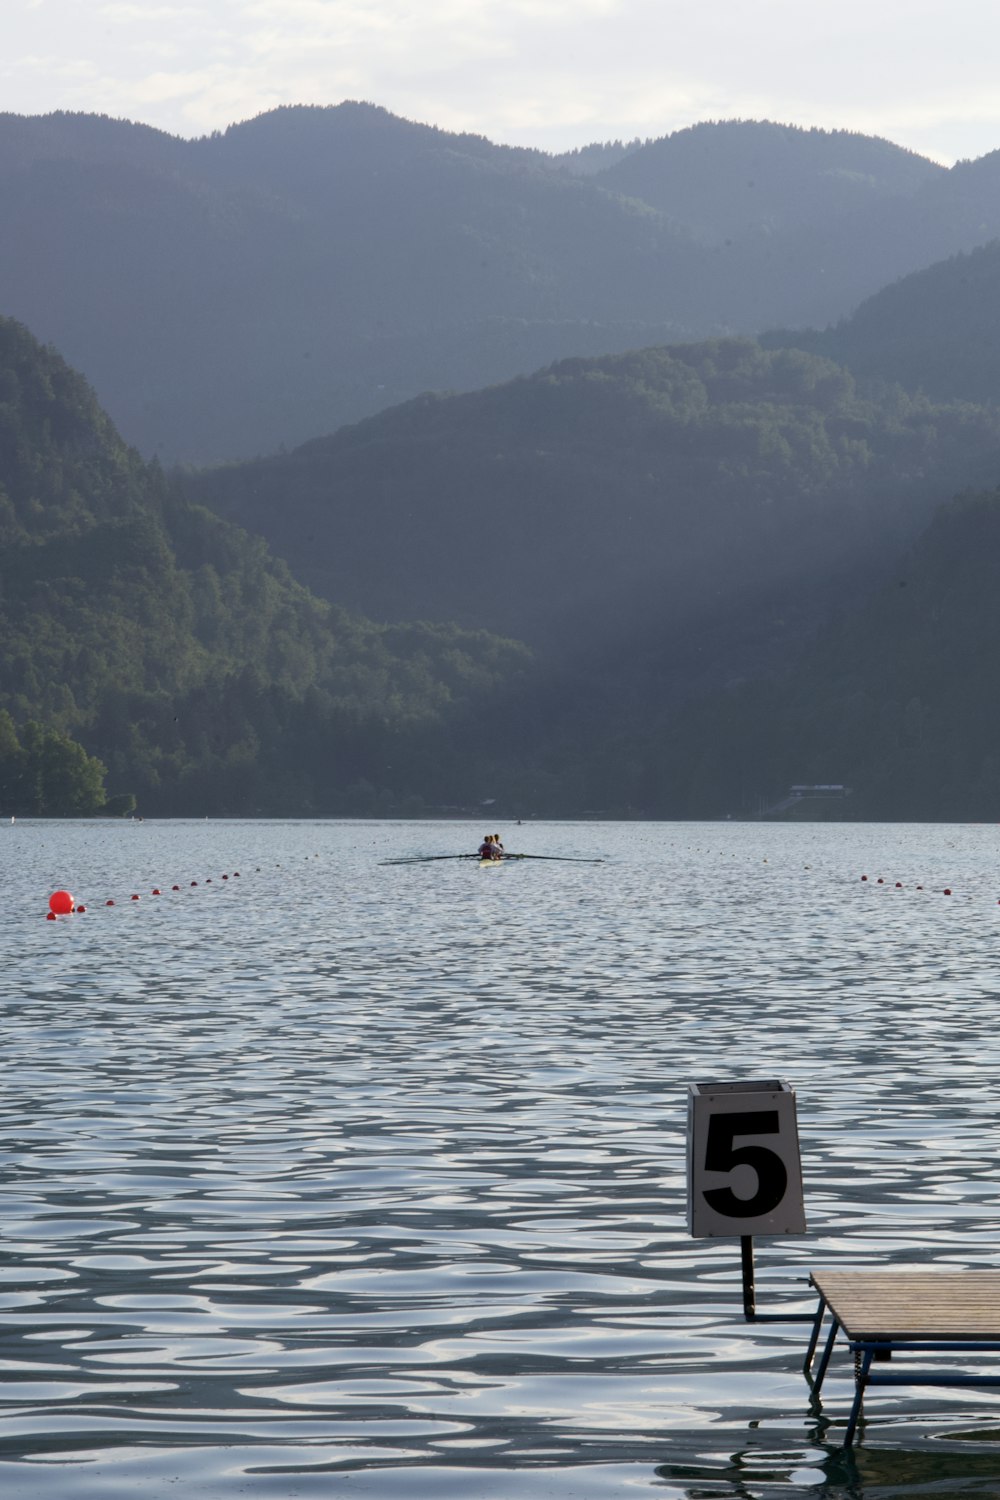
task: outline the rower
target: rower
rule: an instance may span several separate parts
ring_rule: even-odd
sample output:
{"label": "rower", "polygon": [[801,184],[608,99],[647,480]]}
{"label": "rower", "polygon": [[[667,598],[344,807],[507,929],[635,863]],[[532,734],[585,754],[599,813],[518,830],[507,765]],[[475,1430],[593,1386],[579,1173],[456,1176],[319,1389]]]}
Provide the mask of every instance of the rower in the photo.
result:
{"label": "rower", "polygon": [[502,849],[493,841],[493,836],[487,834],[479,848],[478,852],[480,859],[499,860],[503,857]]}

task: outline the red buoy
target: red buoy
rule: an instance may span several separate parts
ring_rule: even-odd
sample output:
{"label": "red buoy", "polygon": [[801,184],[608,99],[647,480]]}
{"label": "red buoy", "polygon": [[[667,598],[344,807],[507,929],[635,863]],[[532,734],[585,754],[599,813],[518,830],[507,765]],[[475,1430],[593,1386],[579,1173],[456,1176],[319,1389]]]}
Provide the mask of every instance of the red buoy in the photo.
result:
{"label": "red buoy", "polygon": [[105,904],[107,907],[113,906],[117,903],[112,899],[108,899]]}
{"label": "red buoy", "polygon": [[950,888],[945,888],[943,892],[944,895],[949,896],[953,893]]}
{"label": "red buoy", "polygon": [[179,885],[175,884],[171,887],[172,891],[179,891],[180,889]]}
{"label": "red buoy", "polygon": [[53,892],[49,899],[49,907],[52,914],[57,915],[70,914],[73,910],[75,900],[69,891],[61,889]]}
{"label": "red buoy", "polygon": [[151,894],[155,896],[160,896],[161,892],[159,888],[153,888]]}
{"label": "red buoy", "polygon": [[52,921],[56,921],[56,914],[52,911],[46,912],[46,920]]}
{"label": "red buoy", "polygon": [[136,902],[140,900],[140,896],[137,894],[132,894],[130,898],[132,902]]}
{"label": "red buoy", "polygon": [[80,905],[75,908],[77,913],[85,913],[87,909],[85,905]]}

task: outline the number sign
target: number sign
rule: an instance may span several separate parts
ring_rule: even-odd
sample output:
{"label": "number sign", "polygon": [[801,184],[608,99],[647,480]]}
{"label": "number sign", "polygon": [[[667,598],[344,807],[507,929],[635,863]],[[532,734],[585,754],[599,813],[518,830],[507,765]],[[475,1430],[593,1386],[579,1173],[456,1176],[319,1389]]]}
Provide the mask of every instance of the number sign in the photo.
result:
{"label": "number sign", "polygon": [[706,1083],[689,1086],[688,1133],[688,1184],[689,1230],[694,1237],[711,1237],[798,1233],[806,1230],[794,1092],[778,1080],[759,1082]]}

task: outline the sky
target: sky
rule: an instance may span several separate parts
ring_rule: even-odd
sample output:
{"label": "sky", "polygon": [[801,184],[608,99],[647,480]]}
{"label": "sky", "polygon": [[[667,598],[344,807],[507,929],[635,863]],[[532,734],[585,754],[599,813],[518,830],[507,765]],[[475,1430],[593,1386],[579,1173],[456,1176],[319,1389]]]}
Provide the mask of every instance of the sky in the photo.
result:
{"label": "sky", "polygon": [[876,134],[941,162],[978,157],[1000,146],[1000,90],[994,81],[1000,41],[1000,4],[992,0],[738,0],[196,0],[1,0],[0,111],[35,115],[58,109],[121,116],[185,136],[202,135],[283,104],[335,104],[347,99],[366,100],[409,119],[557,152],[594,141],[658,137],[705,119],[761,119]]}

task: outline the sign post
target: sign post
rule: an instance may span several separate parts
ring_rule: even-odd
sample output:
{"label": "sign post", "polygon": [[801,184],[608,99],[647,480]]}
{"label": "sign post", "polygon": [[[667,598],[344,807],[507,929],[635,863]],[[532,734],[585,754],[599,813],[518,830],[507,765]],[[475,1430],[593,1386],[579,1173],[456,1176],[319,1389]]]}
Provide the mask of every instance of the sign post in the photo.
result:
{"label": "sign post", "polygon": [[779,1235],[804,1232],[806,1228],[794,1091],[779,1080],[715,1082],[690,1085],[688,1105],[688,1226],[693,1237],[740,1237],[741,1243],[744,1313],[748,1321],[756,1317],[753,1255],[753,1234]]}

